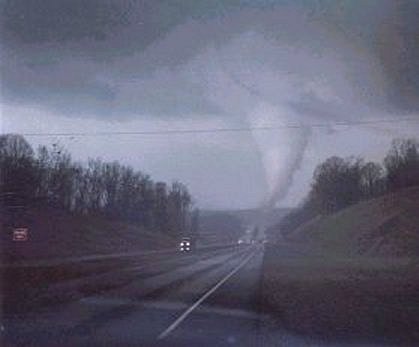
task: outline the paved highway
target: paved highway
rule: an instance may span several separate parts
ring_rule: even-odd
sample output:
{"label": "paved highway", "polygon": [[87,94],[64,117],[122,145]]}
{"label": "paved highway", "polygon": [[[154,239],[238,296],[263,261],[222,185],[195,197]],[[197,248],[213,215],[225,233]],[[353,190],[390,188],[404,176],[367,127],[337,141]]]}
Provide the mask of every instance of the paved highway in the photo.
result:
{"label": "paved highway", "polygon": [[[74,264],[70,267],[59,266],[42,270],[63,276],[48,284],[38,283],[24,284],[22,276],[17,285],[9,280],[6,285],[5,310],[1,328],[3,346],[171,346],[306,346],[327,345],[323,342],[307,340],[284,331],[267,315],[262,313],[259,306],[260,279],[263,259],[263,245],[208,250],[190,254],[168,253],[140,255],[124,258],[98,259]],[[15,267],[6,271],[16,271]]]}
{"label": "paved highway", "polygon": [[[5,300],[6,308],[1,328],[3,343],[7,346],[107,346],[164,346],[189,345],[197,343],[210,345],[214,343],[230,345],[244,339],[244,333],[251,334],[250,327],[257,327],[259,318],[253,309],[251,300],[257,299],[257,278],[263,253],[261,247],[244,247],[212,250],[191,254],[159,253],[133,257],[107,260],[102,259],[75,263],[72,267],[79,267],[80,271],[76,276],[64,276],[64,279],[51,282],[47,285],[40,283],[24,283],[21,276],[18,287],[8,280]],[[244,273],[247,280],[242,288],[235,288],[234,283]],[[30,276],[31,268],[26,268],[27,282],[33,281]],[[60,271],[60,265],[56,265],[55,273]],[[62,267],[63,273],[68,271],[68,267]],[[241,306],[241,300],[245,301],[246,306]],[[46,266],[44,271],[53,271]],[[7,271],[18,271],[13,267]]]}

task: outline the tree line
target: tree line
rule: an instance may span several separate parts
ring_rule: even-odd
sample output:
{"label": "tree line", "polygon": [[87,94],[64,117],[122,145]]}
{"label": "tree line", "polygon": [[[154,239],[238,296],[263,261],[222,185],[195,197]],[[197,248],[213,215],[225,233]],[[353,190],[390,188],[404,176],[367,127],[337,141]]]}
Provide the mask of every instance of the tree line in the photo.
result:
{"label": "tree line", "polygon": [[419,186],[419,145],[416,139],[398,139],[393,141],[391,146],[382,163],[372,162],[366,162],[361,158],[343,158],[336,156],[330,157],[316,167],[314,172],[310,191],[303,204],[285,217],[279,225],[281,232],[286,235],[305,222],[317,216],[331,214],[358,202],[376,197],[412,186]]}
{"label": "tree line", "polygon": [[147,229],[175,236],[192,231],[196,232],[198,211],[192,211],[192,198],[185,185],[179,182],[174,182],[170,185],[164,182],[155,182],[147,175],[117,161],[105,162],[99,159],[89,159],[86,165],[73,161],[69,152],[56,143],[52,147],[40,146],[35,152],[23,136],[12,134],[0,135],[0,190],[4,207],[15,204],[18,200],[26,206],[42,203],[59,207],[76,214],[89,215],[93,214],[134,223]]}

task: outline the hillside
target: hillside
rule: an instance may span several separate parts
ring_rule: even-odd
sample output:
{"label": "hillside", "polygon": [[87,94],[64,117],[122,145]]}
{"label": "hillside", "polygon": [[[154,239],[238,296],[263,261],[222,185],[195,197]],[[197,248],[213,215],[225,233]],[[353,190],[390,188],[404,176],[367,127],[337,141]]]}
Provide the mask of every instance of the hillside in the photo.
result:
{"label": "hillside", "polygon": [[229,210],[202,210],[200,216],[200,226],[201,242],[206,243],[236,242],[243,234],[246,230],[255,226],[259,226],[259,228],[263,229],[276,224],[292,209],[286,208],[274,208],[269,210],[251,209]]}
{"label": "hillside", "polygon": [[262,228],[271,226],[276,224],[288,213],[293,209],[289,208],[274,208],[267,210],[263,210],[256,208],[251,209],[225,210],[201,210],[201,217],[213,216],[218,215],[229,215],[238,219],[242,223],[243,227],[253,226],[259,223]]}
{"label": "hillside", "polygon": [[291,211],[291,208],[274,208],[270,209],[263,210],[259,209],[250,209],[232,210],[228,212],[239,218],[242,222],[246,226],[258,224],[260,228],[264,229],[276,224],[280,222],[280,221],[285,215]]}
{"label": "hillside", "polygon": [[2,225],[1,242],[2,246],[0,250],[4,261],[39,259],[44,258],[77,256],[95,254],[104,254],[164,248],[170,246],[172,240],[164,235],[157,235],[134,225],[122,222],[109,220],[99,216],[86,216],[74,215],[70,213],[56,208],[41,206],[28,208],[19,225],[29,228],[29,240],[24,242],[12,242],[12,229],[10,225],[11,216],[5,213],[0,213],[0,225]]}
{"label": "hillside", "polygon": [[359,203],[330,216],[318,217],[304,224],[298,228],[288,237],[288,241],[302,243],[307,247],[304,248],[323,253],[341,255],[381,255],[406,256],[419,254],[419,187],[414,187]]}
{"label": "hillside", "polygon": [[202,244],[235,243],[244,232],[244,226],[240,219],[228,212],[220,211],[202,211],[199,220],[200,240]]}

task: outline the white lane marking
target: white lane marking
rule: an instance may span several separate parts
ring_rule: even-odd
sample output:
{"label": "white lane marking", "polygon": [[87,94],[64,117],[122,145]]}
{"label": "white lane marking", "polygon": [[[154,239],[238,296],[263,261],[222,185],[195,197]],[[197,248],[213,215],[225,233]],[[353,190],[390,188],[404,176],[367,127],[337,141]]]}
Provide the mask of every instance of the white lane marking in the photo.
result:
{"label": "white lane marking", "polygon": [[158,336],[158,340],[164,339],[166,337],[182,323],[188,316],[195,309],[213,293],[223,284],[228,280],[238,271],[245,265],[250,261],[250,260],[257,252],[254,251],[247,257],[236,267],[221,280],[208,291],[199,299],[176,319],[173,323]]}
{"label": "white lane marking", "polygon": [[[151,300],[143,302],[138,302],[134,300],[99,297],[88,297],[80,300],[80,303],[93,306],[115,308],[125,305],[138,308],[165,310],[177,311],[186,309],[190,306],[182,302],[162,301],[155,301]],[[215,314],[220,316],[244,318],[249,319],[266,319],[270,316],[260,314],[245,310],[239,309],[226,309],[218,307],[201,307],[200,312]]]}

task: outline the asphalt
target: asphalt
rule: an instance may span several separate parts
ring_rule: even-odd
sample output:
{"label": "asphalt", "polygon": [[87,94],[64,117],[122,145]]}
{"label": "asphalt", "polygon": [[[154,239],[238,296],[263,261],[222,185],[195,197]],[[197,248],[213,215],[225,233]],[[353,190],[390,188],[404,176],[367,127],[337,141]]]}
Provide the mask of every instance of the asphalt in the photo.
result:
{"label": "asphalt", "polygon": [[68,276],[50,283],[23,283],[24,276],[19,278],[21,283],[10,283],[11,276],[4,292],[5,308],[0,328],[2,346],[72,346],[171,346],[319,346],[332,345],[322,341],[315,341],[306,337],[294,335],[282,329],[273,318],[260,307],[260,290],[264,249],[261,245],[214,249],[188,254],[151,254],[125,259],[107,259],[104,267],[101,258],[92,263],[81,263],[76,266],[90,270],[80,271],[77,276]]}

